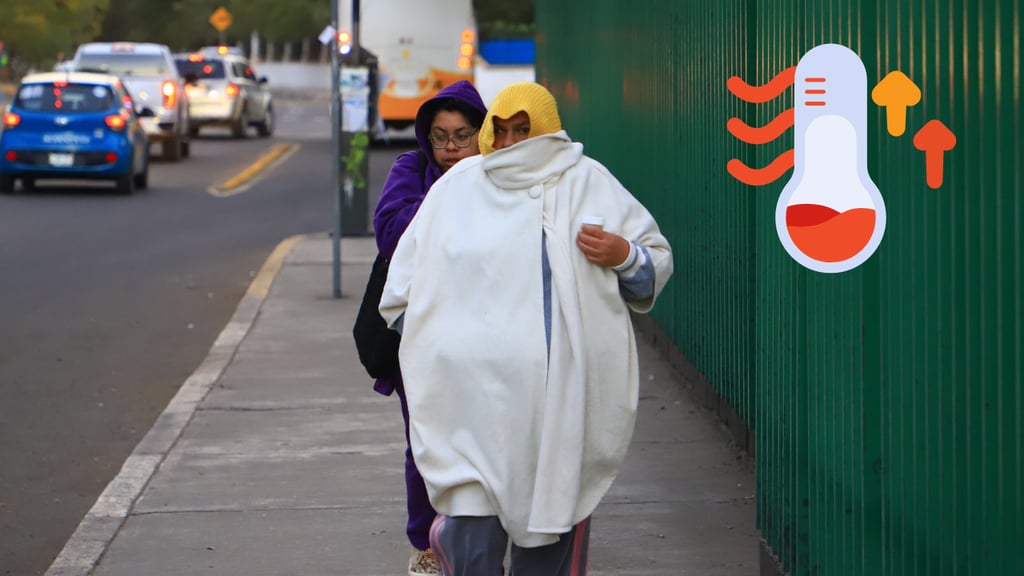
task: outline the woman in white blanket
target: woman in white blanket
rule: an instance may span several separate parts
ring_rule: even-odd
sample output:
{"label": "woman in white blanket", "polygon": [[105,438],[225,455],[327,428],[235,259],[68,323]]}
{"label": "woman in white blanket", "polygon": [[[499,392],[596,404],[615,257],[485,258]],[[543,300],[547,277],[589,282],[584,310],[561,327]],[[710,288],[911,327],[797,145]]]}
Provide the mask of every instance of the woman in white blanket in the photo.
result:
{"label": "woman in white blanket", "polygon": [[482,155],[462,160],[437,181],[397,245],[380,307],[383,317],[403,334],[400,354],[409,405],[413,454],[439,516],[431,529],[431,544],[447,576],[500,576],[510,537],[511,576],[574,576],[586,574],[590,516],[617,475],[633,431],[638,395],[638,363],[630,311],[648,312],[674,269],[670,248],[650,213],[598,162],[582,154],[583,147],[563,132],[553,96],[537,83],[510,84],[496,96],[478,136]]}

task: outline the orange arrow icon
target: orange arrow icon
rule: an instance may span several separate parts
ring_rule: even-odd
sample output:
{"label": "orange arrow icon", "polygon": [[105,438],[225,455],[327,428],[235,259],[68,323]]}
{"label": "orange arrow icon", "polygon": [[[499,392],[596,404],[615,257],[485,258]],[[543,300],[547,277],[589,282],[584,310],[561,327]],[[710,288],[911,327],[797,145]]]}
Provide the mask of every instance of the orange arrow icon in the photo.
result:
{"label": "orange arrow icon", "polygon": [[924,125],[914,136],[913,143],[916,148],[925,152],[926,181],[929,187],[935,189],[942,187],[944,170],[944,153],[954,148],[956,144],[956,136],[941,121],[933,119]]}
{"label": "orange arrow icon", "polygon": [[875,87],[872,91],[872,100],[878,105],[886,108],[887,126],[888,132],[893,136],[900,136],[904,133],[906,125],[906,107],[918,104],[921,99],[921,92],[914,82],[900,71],[893,71],[886,75]]}

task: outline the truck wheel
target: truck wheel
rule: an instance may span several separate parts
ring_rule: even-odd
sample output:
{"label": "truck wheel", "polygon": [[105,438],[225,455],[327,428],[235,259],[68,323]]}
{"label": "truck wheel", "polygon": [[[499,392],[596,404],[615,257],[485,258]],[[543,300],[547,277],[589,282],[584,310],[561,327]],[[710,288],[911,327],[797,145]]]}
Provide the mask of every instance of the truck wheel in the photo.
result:
{"label": "truck wheel", "polygon": [[245,138],[249,123],[249,119],[247,111],[243,109],[237,121],[231,125],[231,131],[232,137],[238,139]]}
{"label": "truck wheel", "polygon": [[272,107],[268,107],[265,113],[263,121],[257,124],[258,134],[263,137],[267,137],[272,135],[274,130],[274,112]]}
{"label": "truck wheel", "polygon": [[180,139],[177,137],[171,137],[163,142],[162,156],[166,161],[176,162],[180,160],[182,156],[182,148]]}

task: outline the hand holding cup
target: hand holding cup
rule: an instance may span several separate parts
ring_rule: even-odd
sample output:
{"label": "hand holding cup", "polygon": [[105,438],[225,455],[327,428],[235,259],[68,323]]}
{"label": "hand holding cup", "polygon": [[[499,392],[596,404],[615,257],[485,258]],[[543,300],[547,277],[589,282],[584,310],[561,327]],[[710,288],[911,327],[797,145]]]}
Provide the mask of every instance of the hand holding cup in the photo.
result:
{"label": "hand holding cup", "polygon": [[613,267],[623,263],[628,258],[630,251],[630,244],[625,238],[604,230],[605,218],[598,216],[584,216],[580,218],[581,226],[580,231],[577,236],[577,245],[589,262],[604,267]]}

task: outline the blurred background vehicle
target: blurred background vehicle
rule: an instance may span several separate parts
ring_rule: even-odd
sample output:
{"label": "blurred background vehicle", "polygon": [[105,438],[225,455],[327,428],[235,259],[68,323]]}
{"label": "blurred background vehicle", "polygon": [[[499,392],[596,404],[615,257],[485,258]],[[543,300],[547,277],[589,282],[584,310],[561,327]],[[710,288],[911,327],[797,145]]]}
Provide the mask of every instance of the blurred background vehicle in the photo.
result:
{"label": "blurred background vehicle", "polygon": [[149,145],[132,100],[117,77],[104,74],[68,72],[50,72],[26,76],[21,83],[9,108],[3,115],[4,130],[0,135],[0,193],[13,193],[16,180],[20,180],[22,189],[30,192],[38,179],[108,179],[114,181],[118,192],[128,194],[148,185]]}
{"label": "blurred background vehicle", "polygon": [[245,56],[245,55],[239,46],[216,45],[218,46],[204,46],[196,51],[202,54],[211,56],[218,55],[224,55]]}
{"label": "blurred background vehicle", "polygon": [[[420,106],[443,88],[461,80],[474,81],[474,60],[477,48],[477,27],[472,0],[379,0],[361,3],[361,17],[358,38],[353,33],[352,8],[353,0],[341,0],[338,4],[339,49],[346,64],[353,58],[353,51],[368,52],[376,58],[376,112],[379,117],[369,120],[376,140],[381,127],[394,133],[411,128]],[[365,64],[365,58],[361,53],[358,61]]]}
{"label": "blurred background vehicle", "polygon": [[190,154],[190,118],[186,85],[189,81],[179,73],[169,49],[166,45],[153,43],[117,42],[84,43],[77,50],[73,60],[75,71],[96,71],[114,74],[122,79],[135,100],[140,112],[145,108],[152,110],[152,116],[142,123],[151,142],[160,142],[162,146],[162,158],[175,162]]}
{"label": "blurred background vehicle", "polygon": [[270,136],[274,129],[273,97],[267,87],[267,77],[257,78],[249,61],[244,57],[231,52],[228,47],[204,48],[197,53],[175,54],[175,63],[181,76],[196,79],[186,87],[190,110],[190,136],[197,136],[203,126],[225,126],[230,128],[234,138],[244,138],[249,126],[255,126],[260,136]]}

